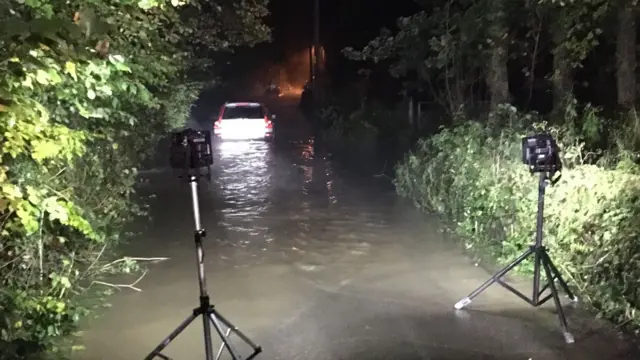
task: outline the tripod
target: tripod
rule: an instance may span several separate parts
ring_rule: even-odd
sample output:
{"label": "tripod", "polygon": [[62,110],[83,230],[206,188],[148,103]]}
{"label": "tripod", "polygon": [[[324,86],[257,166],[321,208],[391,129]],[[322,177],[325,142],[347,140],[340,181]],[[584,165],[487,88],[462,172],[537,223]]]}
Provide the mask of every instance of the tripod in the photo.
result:
{"label": "tripod", "polygon": [[[496,282],[512,293],[525,301],[534,307],[538,307],[553,298],[560,323],[566,343],[573,343],[574,339],[568,328],[568,326],[555,283],[556,280],[572,301],[577,301],[577,297],[573,294],[555,266],[542,243],[543,237],[543,218],[545,190],[548,183],[552,185],[559,179],[551,180],[551,176],[547,173],[541,172],[540,177],[539,184],[536,238],[535,244],[531,245],[528,250],[511,263],[499,271],[465,298],[455,304],[455,309],[461,309],[470,304],[474,298]],[[525,260],[532,255],[534,256],[534,273],[532,297],[529,298],[513,287],[504,282],[503,278],[506,274]],[[541,268],[544,270],[547,282],[540,290]],[[542,294],[548,288],[552,293],[541,299]]]}
{"label": "tripod", "polygon": [[[207,292],[206,280],[204,272],[202,240],[206,235],[206,231],[201,227],[198,194],[197,175],[190,175],[189,180],[191,191],[195,225],[195,231],[194,235],[197,255],[199,287],[200,297],[199,295],[200,304],[192,313],[147,356],[144,360],[151,360],[157,357],[166,360],[172,360],[160,352],[165,348],[187,328],[198,316],[202,316],[203,322],[206,360],[219,360],[225,348],[230,354],[233,360],[241,360],[242,358],[236,349],[231,343],[228,338],[231,333],[235,334],[247,344],[253,348],[253,353],[246,360],[252,359],[262,351],[262,348],[254,343],[243,333],[235,326],[218,312],[210,302],[209,296]],[[213,353],[211,333],[211,324],[218,334],[222,343],[215,357],[213,357]],[[221,323],[228,329],[224,332]]]}

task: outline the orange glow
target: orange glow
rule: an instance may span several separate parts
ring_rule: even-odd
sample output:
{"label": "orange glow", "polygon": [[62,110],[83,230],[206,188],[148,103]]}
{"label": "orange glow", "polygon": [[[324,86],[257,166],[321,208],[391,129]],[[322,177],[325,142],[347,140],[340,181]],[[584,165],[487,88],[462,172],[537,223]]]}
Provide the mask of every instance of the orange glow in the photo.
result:
{"label": "orange glow", "polygon": [[301,96],[305,83],[309,80],[310,74],[310,59],[309,48],[303,48],[289,55],[288,57],[283,63],[272,65],[270,72],[280,87],[282,97],[297,97]]}
{"label": "orange glow", "polygon": [[292,86],[286,86],[282,89],[281,96],[301,96],[301,95],[303,91],[302,87]]}
{"label": "orange glow", "polygon": [[[310,80],[311,72],[311,63],[310,55],[313,55],[313,48],[305,47],[289,53],[289,54],[283,62],[266,64],[247,76],[247,82],[252,83],[251,87],[253,92],[257,96],[264,93],[268,84],[273,83],[280,87],[281,93],[280,97],[297,97],[301,96],[305,84]],[[322,60],[321,69],[325,68],[325,50],[321,46]]]}

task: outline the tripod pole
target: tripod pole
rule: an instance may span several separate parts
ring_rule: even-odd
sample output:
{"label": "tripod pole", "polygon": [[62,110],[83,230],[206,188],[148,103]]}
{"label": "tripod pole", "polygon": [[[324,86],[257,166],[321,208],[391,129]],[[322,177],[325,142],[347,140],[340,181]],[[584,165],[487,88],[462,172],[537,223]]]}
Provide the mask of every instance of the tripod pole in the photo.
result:
{"label": "tripod pole", "polygon": [[[542,248],[544,217],[544,201],[548,177],[546,173],[540,173],[539,178],[538,205],[537,209],[536,232],[536,237],[534,246],[536,250]],[[540,279],[541,257],[539,251],[534,251],[534,271],[533,288],[531,301],[538,304],[540,292]]]}
{"label": "tripod pole", "polygon": [[[210,306],[209,302],[210,302],[207,292],[206,279],[204,272],[204,253],[202,247],[202,240],[206,235],[206,231],[202,229],[199,208],[197,176],[191,175],[189,182],[190,182],[195,229],[194,238],[196,247],[200,300],[200,308],[205,314]],[[211,333],[211,326],[210,319],[206,316],[202,316],[204,337],[205,351],[206,360],[213,360],[213,353]]]}
{"label": "tripod pole", "polygon": [[204,297],[208,296],[206,288],[206,279],[204,275],[204,253],[202,247],[202,240],[206,235],[206,231],[202,229],[201,224],[199,208],[198,187],[197,181],[195,176],[191,176],[190,180],[190,184],[192,195],[192,201],[194,217],[195,229],[194,236],[197,255],[199,286],[200,297]]}

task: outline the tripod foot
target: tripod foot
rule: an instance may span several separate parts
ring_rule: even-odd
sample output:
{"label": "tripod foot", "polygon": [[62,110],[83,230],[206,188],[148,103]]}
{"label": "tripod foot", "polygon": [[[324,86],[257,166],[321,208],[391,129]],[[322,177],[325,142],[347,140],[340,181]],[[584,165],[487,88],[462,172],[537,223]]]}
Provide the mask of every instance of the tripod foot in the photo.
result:
{"label": "tripod foot", "polygon": [[254,351],[246,360],[250,360],[254,358],[262,352],[263,350],[261,346],[258,346]]}
{"label": "tripod foot", "polygon": [[470,304],[473,301],[468,297],[465,298],[457,302],[454,306],[455,310],[459,310]]}
{"label": "tripod foot", "polygon": [[565,341],[567,344],[571,344],[575,342],[575,340],[572,334],[568,332],[564,332],[563,336],[564,334]]}

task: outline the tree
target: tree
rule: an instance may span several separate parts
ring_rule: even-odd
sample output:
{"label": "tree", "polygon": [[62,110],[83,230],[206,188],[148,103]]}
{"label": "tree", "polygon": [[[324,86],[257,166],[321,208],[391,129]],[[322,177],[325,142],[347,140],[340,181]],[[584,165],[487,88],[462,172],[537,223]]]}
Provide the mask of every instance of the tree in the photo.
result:
{"label": "tree", "polygon": [[625,109],[630,109],[634,107],[636,102],[636,69],[637,65],[636,54],[636,23],[637,1],[631,0],[622,0],[618,6],[617,13],[618,24],[617,31],[617,47],[616,51],[617,67],[617,88],[618,104]]}
{"label": "tree", "polygon": [[581,68],[585,59],[589,56],[599,43],[599,36],[603,33],[602,26],[610,11],[609,0],[589,0],[583,1],[571,0],[567,1],[545,0],[537,0],[529,7],[530,11],[543,14],[543,18],[548,25],[547,30],[550,34],[552,44],[551,53],[553,57],[553,64],[550,76],[553,92],[554,113],[560,115],[564,109],[568,98],[573,98],[574,77],[576,69]]}
{"label": "tree", "polygon": [[507,19],[506,4],[505,0],[490,0],[489,7],[490,20],[489,31],[489,39],[491,46],[490,50],[491,54],[491,60],[489,65],[487,81],[491,98],[491,110],[497,110],[498,106],[510,101],[508,72],[507,65],[509,54],[508,46],[510,38],[509,33],[510,29],[507,25]]}
{"label": "tree", "polygon": [[452,115],[467,106],[483,101],[477,90],[486,80],[487,63],[491,57],[490,46],[486,41],[487,23],[484,19],[487,4],[483,1],[457,1],[449,0],[425,5],[425,10],[409,17],[398,19],[398,30],[394,35],[389,29],[383,29],[380,36],[374,39],[360,51],[349,48],[344,49],[345,55],[352,59],[362,61],[385,62],[389,64],[389,71],[394,77],[406,79],[409,86],[428,93]]}
{"label": "tree", "polygon": [[[475,108],[487,97],[491,99],[491,109],[495,110],[498,104],[511,102],[510,83],[516,73],[509,70],[508,63],[513,60],[513,64],[528,62],[523,71],[530,87],[541,82],[549,82],[552,88],[556,113],[560,114],[566,103],[564,99],[574,97],[573,90],[575,74],[603,39],[602,34],[610,16],[612,7],[611,2],[605,0],[569,1],[546,0],[516,1],[484,0],[444,0],[436,2],[423,2],[425,10],[409,17],[398,19],[398,31],[393,34],[384,28],[381,34],[360,51],[349,48],[345,49],[345,54],[352,59],[387,63],[393,76],[407,80],[411,87],[426,90],[452,114],[462,107]],[[544,75],[536,65],[539,59],[546,59],[550,54],[553,58],[551,69]],[[534,97],[531,89],[527,97]]]}

